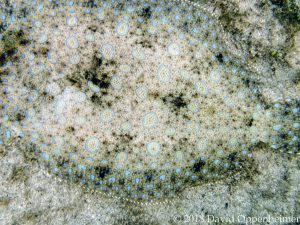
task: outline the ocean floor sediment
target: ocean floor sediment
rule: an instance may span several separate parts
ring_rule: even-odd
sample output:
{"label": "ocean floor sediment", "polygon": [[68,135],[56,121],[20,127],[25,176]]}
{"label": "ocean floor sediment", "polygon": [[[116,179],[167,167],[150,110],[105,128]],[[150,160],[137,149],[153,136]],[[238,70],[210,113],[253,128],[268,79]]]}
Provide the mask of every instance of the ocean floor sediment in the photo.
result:
{"label": "ocean floor sediment", "polygon": [[299,168],[300,90],[300,4],[296,1],[121,1],[46,1],[7,1],[0,4],[0,91],[0,159],[1,163],[0,200],[0,220],[5,224],[208,224],[292,224],[300,222]]}

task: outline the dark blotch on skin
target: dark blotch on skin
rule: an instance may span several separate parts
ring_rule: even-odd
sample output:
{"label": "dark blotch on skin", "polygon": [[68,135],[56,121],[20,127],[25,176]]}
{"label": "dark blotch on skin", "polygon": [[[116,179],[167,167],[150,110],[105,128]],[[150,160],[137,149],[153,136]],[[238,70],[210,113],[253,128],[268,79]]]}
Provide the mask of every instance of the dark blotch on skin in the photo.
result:
{"label": "dark blotch on skin", "polygon": [[22,121],[25,117],[25,115],[21,113],[17,113],[16,116],[16,120],[18,121]]}
{"label": "dark blotch on skin", "polygon": [[96,66],[101,67],[103,62],[102,58],[95,58],[95,62]]}
{"label": "dark blotch on skin", "polygon": [[98,75],[95,70],[90,70],[85,72],[85,79],[90,80],[93,84],[98,86],[101,89],[105,89],[109,88],[110,84],[110,79],[108,75],[109,74],[104,73],[100,74],[100,76],[98,79]]}
{"label": "dark blotch on skin", "polygon": [[90,80],[101,89],[106,89],[110,86],[110,82],[107,75],[105,74],[103,74],[102,79],[99,79],[95,77],[94,77]]}
{"label": "dark blotch on skin", "polygon": [[72,132],[76,131],[74,130],[76,129],[72,126],[71,126],[67,128],[66,131],[71,133]]}
{"label": "dark blotch on skin", "polygon": [[205,162],[201,160],[198,160],[193,166],[193,170],[195,173],[200,171],[205,165]]}
{"label": "dark blotch on skin", "polygon": [[228,155],[228,160],[231,162],[235,162],[237,158],[237,153],[235,152]]}
{"label": "dark blotch on skin", "polygon": [[20,11],[18,17],[21,18],[26,18],[28,14],[28,9],[27,8],[24,8],[20,9]]}
{"label": "dark blotch on skin", "polygon": [[270,0],[272,4],[280,6],[283,6],[284,4],[284,0]]}
{"label": "dark blotch on skin", "polygon": [[5,62],[6,64],[7,55],[4,53],[0,55],[0,65],[1,67],[4,66]]}
{"label": "dark blotch on skin", "polygon": [[181,95],[176,97],[170,102],[177,108],[181,108],[186,107],[187,104],[184,100],[182,96],[183,95]]}
{"label": "dark blotch on skin", "polygon": [[281,133],[283,134],[279,134],[281,135],[279,136],[281,140],[287,140],[288,136],[286,133]]}
{"label": "dark blotch on skin", "polygon": [[253,121],[253,118],[250,118],[246,123],[247,126],[251,127],[253,123],[254,119]]}
{"label": "dark blotch on skin", "polygon": [[121,178],[120,180],[119,178],[119,183],[120,185],[124,185],[125,183],[125,179]]}
{"label": "dark blotch on skin", "polygon": [[52,9],[55,9],[59,7],[60,5],[58,1],[51,1],[51,5]]}
{"label": "dark blotch on skin", "polygon": [[95,53],[92,61],[92,65],[90,69],[86,70],[84,73],[84,79],[88,81],[91,81],[92,83],[100,88],[102,92],[102,94],[106,94],[107,93],[107,89],[110,87],[111,77],[111,72],[106,72],[104,67],[109,66],[115,66],[116,64],[116,62],[112,60],[110,61],[104,61],[103,58],[100,57],[100,58],[96,56],[97,54]]}
{"label": "dark blotch on skin", "polygon": [[136,41],[136,44],[140,44],[143,48],[152,48],[153,47],[151,42],[149,40],[145,39],[144,40],[138,41]]}
{"label": "dark blotch on skin", "polygon": [[218,53],[216,56],[216,57],[220,63],[223,63],[223,57],[222,53]]}
{"label": "dark blotch on skin", "polygon": [[189,29],[188,24],[187,22],[184,22],[182,26],[182,29],[187,32],[188,32]]}
{"label": "dark blotch on skin", "polygon": [[3,23],[0,23],[0,33],[4,32],[6,27],[5,26]]}
{"label": "dark blotch on skin", "polygon": [[17,49],[11,49],[7,50],[8,51],[2,53],[1,55],[0,53],[0,65],[2,66],[6,65],[4,64],[10,60],[8,59],[12,59],[15,55],[17,53]]}
{"label": "dark blotch on skin", "polygon": [[98,103],[96,104],[101,105],[102,104],[102,100],[100,96],[98,96],[95,94],[94,93],[91,97],[91,101],[94,103]]}
{"label": "dark blotch on skin", "polygon": [[274,7],[274,14],[279,17],[282,22],[286,22],[284,23],[288,26],[295,26],[299,28],[300,16],[300,10],[299,1],[297,0],[270,0],[273,5],[274,5],[278,7]]}
{"label": "dark blotch on skin", "polygon": [[149,171],[145,172],[145,177],[146,181],[151,182],[153,179],[154,178],[153,171]]}
{"label": "dark blotch on skin", "polygon": [[25,182],[28,178],[27,169],[26,167],[14,166],[12,172],[11,177],[10,175],[10,180],[13,182],[17,181],[21,181]]}
{"label": "dark blotch on skin", "polygon": [[184,100],[183,95],[184,94],[180,94],[177,96],[172,95],[174,94],[169,94],[169,95],[165,97],[162,99],[165,104],[170,104],[172,105],[174,109],[179,110],[182,108],[186,107],[187,106],[187,102]]}
{"label": "dark blotch on skin", "polygon": [[59,166],[63,168],[67,168],[70,162],[69,159],[67,159],[63,157],[59,156],[59,159],[57,161],[57,166]]}
{"label": "dark blotch on skin", "polygon": [[5,0],[5,6],[8,7],[11,5],[10,2],[10,0]]}
{"label": "dark blotch on skin", "polygon": [[7,31],[3,36],[4,50],[9,50],[15,48],[19,45],[24,45],[29,43],[29,41],[25,38],[25,34],[24,31],[21,30],[17,31],[9,30],[11,31]]}
{"label": "dark blotch on skin", "polygon": [[152,15],[152,11],[151,7],[145,7],[147,8],[143,8],[140,15],[141,16],[146,19],[150,19]]}
{"label": "dark blotch on skin", "polygon": [[264,149],[269,147],[268,144],[261,141],[259,141],[259,142],[255,144],[254,148],[257,149]]}
{"label": "dark blotch on skin", "polygon": [[76,79],[68,77],[67,80],[68,78],[68,82],[69,81],[73,84],[79,83],[78,82]]}
{"label": "dark blotch on skin", "polygon": [[111,171],[111,168],[107,166],[99,166],[95,168],[95,171],[99,178],[103,178],[107,176]]}
{"label": "dark blotch on skin", "polygon": [[82,5],[83,7],[87,7],[92,8],[97,6],[97,5],[94,0],[88,0],[90,1],[86,1],[82,3]]}
{"label": "dark blotch on skin", "polygon": [[123,134],[125,135],[120,135],[120,137],[123,143],[128,143],[133,140],[133,136],[132,136],[128,134]]}
{"label": "dark blotch on skin", "polygon": [[77,171],[76,170],[76,174],[75,172],[77,178],[82,179],[83,178],[83,174],[81,172]]}
{"label": "dark blotch on skin", "polygon": [[257,85],[254,81],[249,78],[242,78],[243,83],[244,83],[247,88],[251,88],[255,86],[257,86]]}
{"label": "dark blotch on skin", "polygon": [[97,30],[97,27],[93,25],[92,25],[88,27],[88,29],[94,32],[98,31]]}
{"label": "dark blotch on skin", "polygon": [[30,42],[25,38],[25,35],[23,31],[22,30],[18,31],[14,31],[10,30],[3,34],[3,38],[2,39],[4,46],[3,52],[0,53],[0,66],[4,66],[3,65],[10,60],[12,60],[12,61],[18,58],[16,55],[16,54],[18,51],[17,47],[26,45]]}
{"label": "dark blotch on skin", "polygon": [[176,184],[177,182],[177,177],[173,172],[171,175],[171,180],[170,178],[171,182]]}
{"label": "dark blotch on skin", "polygon": [[39,49],[39,53],[45,57],[47,57],[48,53],[49,53],[49,49],[45,47],[43,47]]}

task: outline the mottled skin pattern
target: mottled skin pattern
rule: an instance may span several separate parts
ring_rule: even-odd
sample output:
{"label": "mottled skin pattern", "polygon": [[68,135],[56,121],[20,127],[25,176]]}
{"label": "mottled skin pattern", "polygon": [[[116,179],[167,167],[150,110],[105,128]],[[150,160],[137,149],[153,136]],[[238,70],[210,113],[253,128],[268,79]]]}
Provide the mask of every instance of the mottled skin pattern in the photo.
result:
{"label": "mottled skin pattern", "polygon": [[288,155],[293,156],[299,153],[299,100],[289,100],[271,105],[267,104],[260,94],[258,78],[247,66],[231,58],[230,53],[226,48],[226,39],[221,26],[215,17],[201,8],[186,2],[123,1],[105,2],[88,1],[84,3],[64,2],[39,6],[35,15],[27,15],[25,9],[18,11],[19,18],[8,26],[3,25],[0,60],[1,64],[1,138],[1,146],[14,144],[24,149],[29,158],[38,160],[42,168],[55,176],[77,183],[92,190],[138,202],[151,202],[174,198],[185,188],[221,181],[250,179],[257,173],[251,150],[261,146],[267,146]]}

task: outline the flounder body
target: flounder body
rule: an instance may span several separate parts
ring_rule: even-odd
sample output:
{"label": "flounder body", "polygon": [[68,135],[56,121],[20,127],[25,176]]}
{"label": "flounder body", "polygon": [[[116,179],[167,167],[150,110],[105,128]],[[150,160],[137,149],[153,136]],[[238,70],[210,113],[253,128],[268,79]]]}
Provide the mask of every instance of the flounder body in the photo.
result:
{"label": "flounder body", "polygon": [[262,144],[292,155],[299,152],[299,100],[289,100],[270,105],[264,101],[259,91],[258,76],[241,63],[235,60],[226,48],[226,39],[219,21],[207,11],[190,3],[182,1],[95,1],[90,4],[62,2],[57,5],[46,4],[37,8],[25,21],[19,20],[11,25],[12,29],[5,32],[2,41],[2,50],[8,52],[7,38],[23,39],[23,43],[18,42],[17,52],[13,53],[11,58],[6,57],[2,66],[1,85],[1,142],[3,146],[13,143],[24,147],[26,151],[33,150],[35,157],[44,168],[52,174],[106,194],[136,201],[150,201],[176,197],[184,188],[228,179],[237,175],[246,179],[256,171],[251,152],[257,145]]}

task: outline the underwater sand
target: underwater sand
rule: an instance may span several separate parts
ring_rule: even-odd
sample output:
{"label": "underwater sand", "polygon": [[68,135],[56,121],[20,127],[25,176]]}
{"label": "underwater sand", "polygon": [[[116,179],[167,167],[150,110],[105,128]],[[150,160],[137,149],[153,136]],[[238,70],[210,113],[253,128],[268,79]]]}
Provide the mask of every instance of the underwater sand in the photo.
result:
{"label": "underwater sand", "polygon": [[[4,224],[141,224],[170,224],[195,223],[214,224],[227,219],[228,224],[235,224],[269,216],[269,220],[282,216],[283,222],[293,222],[299,215],[299,63],[298,26],[276,14],[278,5],[269,3],[263,8],[252,2],[234,2],[205,4],[180,1],[162,2],[118,1],[80,3],[68,2],[36,4],[30,1],[4,5],[1,32],[1,97],[0,142],[2,171],[1,210]],[[229,10],[238,5],[235,15]],[[233,16],[243,18],[240,22],[234,21]],[[271,31],[266,33],[264,26]]]}

